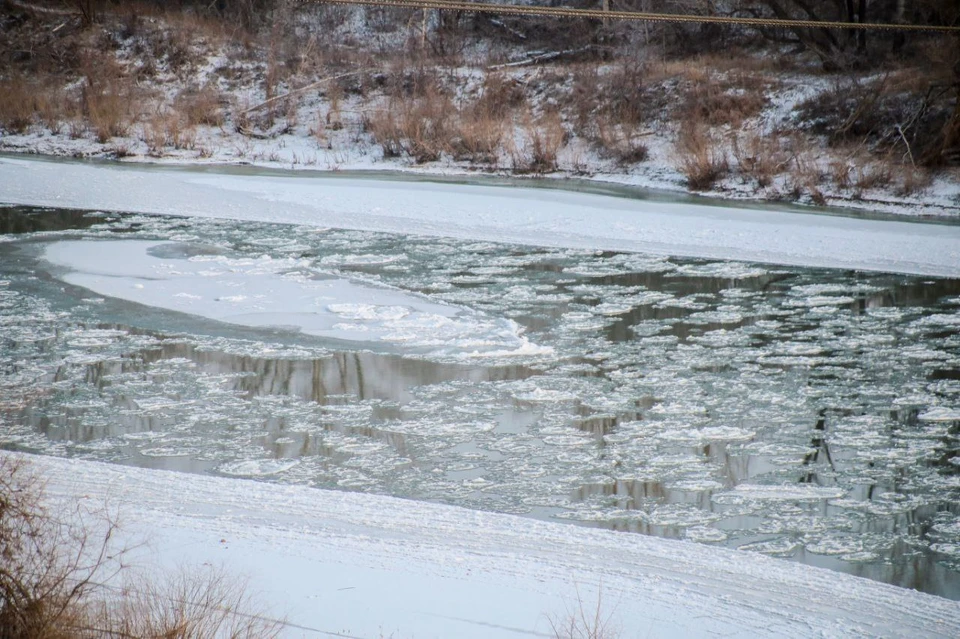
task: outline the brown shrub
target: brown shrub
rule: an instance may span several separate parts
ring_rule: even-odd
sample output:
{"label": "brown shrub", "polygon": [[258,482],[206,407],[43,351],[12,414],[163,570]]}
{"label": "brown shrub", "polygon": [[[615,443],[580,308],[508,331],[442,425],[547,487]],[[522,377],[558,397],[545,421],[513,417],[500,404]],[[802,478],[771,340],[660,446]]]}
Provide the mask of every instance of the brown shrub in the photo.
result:
{"label": "brown shrub", "polygon": [[141,138],[148,146],[148,154],[154,157],[162,157],[168,147],[178,150],[193,150],[196,145],[196,132],[193,126],[188,123],[184,117],[175,112],[158,112],[144,124]]}
{"label": "brown shrub", "polygon": [[135,110],[140,98],[132,81],[125,77],[113,58],[105,55],[91,54],[84,58],[82,65],[84,82],[81,92],[81,111],[87,119],[99,142],[104,143],[112,137],[126,135],[132,120],[135,119]]}
{"label": "brown shrub", "polygon": [[494,118],[505,119],[513,112],[526,104],[526,94],[522,85],[514,79],[499,73],[488,73],[485,77],[475,108],[479,111],[485,113]]}
{"label": "brown shrub", "polygon": [[97,587],[98,583],[116,573],[120,566],[118,557],[122,552],[112,539],[117,526],[111,520],[91,522],[100,514],[80,508],[65,515],[57,515],[43,505],[43,486],[22,458],[6,454],[0,457],[0,604],[0,638],[66,639],[75,635],[70,628],[84,614],[84,601]]}
{"label": "brown shrub", "polygon": [[636,126],[656,115],[665,105],[661,97],[645,89],[645,67],[637,61],[627,59],[602,76],[598,93],[585,97],[599,103],[599,110],[610,119],[623,125]]}
{"label": "brown shrub", "polygon": [[23,133],[33,122],[38,109],[36,92],[32,86],[23,78],[19,76],[0,81],[0,127],[11,133]]}
{"label": "brown shrub", "polygon": [[442,153],[450,150],[455,110],[449,97],[435,89],[429,89],[420,99],[391,99],[386,109],[376,111],[366,117],[365,127],[376,143],[382,147],[385,157],[397,157],[405,153],[418,164],[438,160]]}
{"label": "brown shrub", "polygon": [[827,136],[831,145],[859,144],[866,143],[877,153],[886,154],[895,149],[902,153],[911,155],[920,163],[936,165],[944,161],[941,154],[944,133],[952,117],[955,103],[949,92],[918,89],[923,83],[906,83],[887,77],[865,82],[855,78],[841,79],[831,88],[799,104],[795,110],[802,128],[815,134]]}
{"label": "brown shrub", "polygon": [[635,128],[629,125],[619,125],[607,118],[603,117],[596,120],[596,135],[593,141],[601,157],[613,159],[618,165],[623,166],[639,163],[649,159],[649,148],[642,142],[640,134]]}
{"label": "brown shrub", "polygon": [[829,166],[831,178],[834,184],[841,189],[848,189],[851,185],[851,178],[852,168],[849,161],[843,159],[832,161]]}
{"label": "brown shrub", "polygon": [[821,185],[828,180],[830,174],[822,168],[818,160],[819,152],[804,138],[796,136],[789,140],[792,163],[789,182],[793,197],[798,200],[805,192],[815,204],[822,205],[826,203],[826,199],[821,190]]}
{"label": "brown shrub", "polygon": [[207,565],[197,570],[181,570],[171,574],[149,577],[137,575],[127,580],[118,600],[102,602],[90,616],[91,626],[102,629],[107,636],[128,637],[153,637],[167,639],[214,639],[227,636],[232,639],[267,639],[278,636],[282,625],[282,621],[270,619],[258,611],[245,583],[232,578],[220,569]]}
{"label": "brown shrub", "polygon": [[540,174],[556,171],[558,167],[557,157],[560,149],[566,141],[566,133],[563,127],[561,118],[558,112],[552,110],[535,120],[529,113],[522,126],[525,138],[525,143],[522,147],[510,149],[514,172]]}
{"label": "brown shrub", "polygon": [[686,177],[688,188],[695,190],[707,190],[729,171],[729,162],[726,154],[707,129],[696,121],[689,121],[682,122],[675,147],[675,158],[676,168]]}
{"label": "brown shrub", "polygon": [[905,197],[919,195],[927,191],[933,182],[933,174],[928,170],[921,167],[903,166],[897,177],[895,192],[898,196]]}
{"label": "brown shrub", "polygon": [[468,108],[461,111],[452,143],[452,152],[455,159],[460,160],[468,160],[479,163],[495,164],[503,137],[503,120],[493,116],[481,109],[475,108]]}
{"label": "brown shrub", "polygon": [[681,117],[695,120],[710,126],[729,126],[736,127],[742,124],[744,120],[756,117],[762,110],[768,101],[762,87],[754,86],[746,88],[728,85],[711,78],[705,81],[692,83],[684,93],[679,112]]}
{"label": "brown shrub", "polygon": [[[278,635],[283,622],[260,615],[245,585],[210,567],[199,571],[182,571],[164,579],[127,574],[124,562],[129,552],[116,542],[116,517],[79,506],[67,513],[44,506],[44,487],[23,457],[0,454],[0,634],[0,639],[75,639],[79,637],[162,637],[168,639],[213,639],[226,636],[238,639],[272,638]],[[126,585],[119,594],[106,594],[118,578],[126,576]]]}
{"label": "brown shrub", "polygon": [[571,90],[565,108],[569,110],[578,131],[587,131],[593,123],[593,116],[598,106],[598,96],[604,96],[600,89],[600,77],[596,64],[578,66],[573,73]]}
{"label": "brown shrub", "polygon": [[854,173],[855,178],[853,183],[856,189],[861,190],[865,190],[884,187],[890,184],[893,178],[892,168],[888,162],[873,162],[861,164],[855,168]]}
{"label": "brown shrub", "polygon": [[775,135],[765,136],[755,131],[743,134],[737,134],[733,136],[731,146],[732,152],[737,164],[737,169],[742,176],[756,180],[758,187],[763,188],[769,186],[775,177],[785,171],[791,158],[779,137]]}
{"label": "brown shrub", "polygon": [[201,125],[222,126],[224,119],[224,115],[222,107],[222,94],[213,84],[208,84],[199,89],[182,91],[176,98],[174,104],[176,109],[190,126]]}

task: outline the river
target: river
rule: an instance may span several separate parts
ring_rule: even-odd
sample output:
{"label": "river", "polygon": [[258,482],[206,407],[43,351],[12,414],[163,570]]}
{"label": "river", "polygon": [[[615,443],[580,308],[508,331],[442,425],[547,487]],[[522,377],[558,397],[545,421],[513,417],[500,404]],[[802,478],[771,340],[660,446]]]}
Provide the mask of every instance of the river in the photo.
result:
{"label": "river", "polygon": [[741,548],[960,599],[960,279],[753,263],[257,222],[8,205],[0,210],[0,447],[180,471],[384,494]]}

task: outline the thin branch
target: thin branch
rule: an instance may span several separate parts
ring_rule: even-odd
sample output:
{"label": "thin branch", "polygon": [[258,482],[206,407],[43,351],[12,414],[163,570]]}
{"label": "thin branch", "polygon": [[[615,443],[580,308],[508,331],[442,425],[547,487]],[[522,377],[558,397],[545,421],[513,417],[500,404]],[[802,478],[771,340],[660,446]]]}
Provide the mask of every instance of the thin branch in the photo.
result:
{"label": "thin branch", "polygon": [[293,90],[283,95],[273,97],[247,109],[240,113],[244,115],[268,105],[274,102],[282,100],[317,87],[325,83],[343,78],[361,74],[373,70],[369,68],[328,77],[310,84],[301,88]]}

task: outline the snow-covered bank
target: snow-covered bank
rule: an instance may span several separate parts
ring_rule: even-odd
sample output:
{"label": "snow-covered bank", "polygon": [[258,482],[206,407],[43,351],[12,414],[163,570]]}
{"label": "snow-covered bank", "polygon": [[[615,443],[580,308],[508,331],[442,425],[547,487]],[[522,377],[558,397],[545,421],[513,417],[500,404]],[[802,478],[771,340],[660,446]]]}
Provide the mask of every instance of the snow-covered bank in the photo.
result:
{"label": "snow-covered bank", "polygon": [[564,191],[338,177],[334,175],[245,175],[187,169],[61,162],[4,157],[0,161],[0,203],[249,220],[487,240],[538,245],[644,252],[665,255],[741,260],[786,265],[881,271],[952,277],[960,275],[960,226],[874,220],[808,213],[657,202]]}
{"label": "snow-covered bank", "polygon": [[245,572],[277,614],[287,614],[288,636],[413,637],[484,637],[551,636],[550,618],[561,619],[576,605],[577,591],[587,607],[595,604],[600,589],[604,611],[612,616],[624,637],[902,637],[960,637],[960,603],[849,576],[752,554],[662,539],[590,529],[377,496],[174,473],[44,457],[29,460],[46,480],[52,499],[108,501],[119,507],[129,537],[149,536],[149,553],[140,560],[166,565],[188,562],[224,563],[230,570]]}

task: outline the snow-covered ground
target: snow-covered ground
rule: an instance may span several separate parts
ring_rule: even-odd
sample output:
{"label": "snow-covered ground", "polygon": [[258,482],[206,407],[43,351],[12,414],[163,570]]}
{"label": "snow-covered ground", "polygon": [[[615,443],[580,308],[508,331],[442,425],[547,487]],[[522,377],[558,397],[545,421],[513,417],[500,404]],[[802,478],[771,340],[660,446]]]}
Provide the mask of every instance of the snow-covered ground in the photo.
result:
{"label": "snow-covered ground", "polygon": [[602,614],[623,639],[654,637],[960,637],[960,603],[841,574],[748,553],[637,535],[590,529],[386,497],[158,471],[47,457],[30,457],[30,462],[47,481],[51,500],[108,502],[119,509],[126,540],[149,542],[136,558],[141,567],[212,563],[246,575],[274,613],[288,620],[285,636],[460,638],[552,636],[551,620],[560,625],[581,603],[591,619],[599,596]]}
{"label": "snow-covered ground", "polygon": [[897,272],[937,276],[960,276],[960,226],[877,220],[790,211],[721,207],[692,203],[672,203],[552,190],[339,177],[327,174],[269,175],[79,163],[0,157],[0,202],[45,206],[236,219],[463,238],[537,245],[631,251],[676,256],[727,259],[789,265]]}

